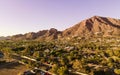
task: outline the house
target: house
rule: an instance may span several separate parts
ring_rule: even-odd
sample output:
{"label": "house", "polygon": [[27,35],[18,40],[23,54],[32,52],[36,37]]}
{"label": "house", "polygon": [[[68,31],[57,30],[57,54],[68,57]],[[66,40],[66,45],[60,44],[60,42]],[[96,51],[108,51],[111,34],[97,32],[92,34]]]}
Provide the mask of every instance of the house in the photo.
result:
{"label": "house", "polygon": [[27,70],[29,71],[25,71],[22,75],[35,75],[35,73],[32,73],[34,72]]}

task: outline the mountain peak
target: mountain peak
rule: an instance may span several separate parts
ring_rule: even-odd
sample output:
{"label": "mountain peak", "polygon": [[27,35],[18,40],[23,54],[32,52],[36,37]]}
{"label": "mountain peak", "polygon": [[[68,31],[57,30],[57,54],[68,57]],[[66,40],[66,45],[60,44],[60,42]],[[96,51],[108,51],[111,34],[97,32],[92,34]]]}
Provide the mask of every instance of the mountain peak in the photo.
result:
{"label": "mountain peak", "polygon": [[92,18],[101,18],[101,16],[100,16],[95,15],[95,16],[90,17]]}
{"label": "mountain peak", "polygon": [[[114,35],[120,35],[119,31],[120,33],[120,20],[118,19],[111,18],[107,17],[95,16],[92,17],[82,21],[79,23],[70,28],[66,29],[63,33],[63,36],[90,36],[88,35],[93,36],[94,36],[95,33],[99,32],[103,32],[104,33],[103,36]],[[111,34],[110,32],[111,30]]]}
{"label": "mountain peak", "polygon": [[70,36],[75,37],[73,36],[77,37],[76,36],[82,37],[84,36],[90,38],[88,37],[96,36],[96,33],[97,35],[98,37],[99,35],[97,33],[101,33],[102,31],[102,36],[118,36],[120,35],[119,31],[120,33],[120,20],[118,19],[111,18],[107,17],[95,16],[92,17],[82,21],[75,25],[63,31],[58,31],[58,30],[54,28],[48,29],[50,30],[45,30],[37,32],[28,33],[21,35],[22,34],[18,35],[12,36],[12,39],[17,40],[21,40],[25,39],[26,41],[26,39],[30,40],[34,39],[41,40],[41,39],[43,40],[58,39],[60,37],[72,37]]}
{"label": "mountain peak", "polygon": [[81,21],[82,22],[89,24],[88,23],[102,22],[104,21],[104,19],[103,21],[104,17],[98,16],[93,16],[85,20]]}
{"label": "mountain peak", "polygon": [[97,15],[93,16],[85,20],[97,20],[106,18],[108,17],[96,16]]}

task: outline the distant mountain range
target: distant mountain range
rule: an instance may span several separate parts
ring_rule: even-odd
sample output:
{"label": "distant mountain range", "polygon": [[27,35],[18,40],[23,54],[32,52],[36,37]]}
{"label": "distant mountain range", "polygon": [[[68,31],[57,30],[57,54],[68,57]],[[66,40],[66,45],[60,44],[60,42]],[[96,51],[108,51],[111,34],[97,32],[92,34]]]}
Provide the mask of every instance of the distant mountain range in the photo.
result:
{"label": "distant mountain range", "polygon": [[87,37],[100,36],[108,37],[111,36],[120,36],[120,20],[118,19],[110,18],[108,17],[94,16],[90,18],[82,21],[75,25],[74,25],[71,27],[63,31],[59,31],[57,30],[58,29],[52,28],[49,30],[45,30],[37,32],[31,32],[24,34],[18,34],[11,37],[12,40],[31,40],[35,39],[40,40],[49,40],[61,38],[70,37],[74,37],[78,36],[82,37],[83,36]]}
{"label": "distant mountain range", "polygon": [[12,38],[9,36],[3,37],[5,36],[0,36],[0,40],[8,40]]}
{"label": "distant mountain range", "polygon": [[52,28],[49,30],[44,30],[37,32],[31,32],[24,34],[13,35],[11,38],[13,40],[35,40],[33,39],[40,40],[51,40],[56,39],[59,37],[57,36],[62,36],[62,32],[57,30],[58,29]]}

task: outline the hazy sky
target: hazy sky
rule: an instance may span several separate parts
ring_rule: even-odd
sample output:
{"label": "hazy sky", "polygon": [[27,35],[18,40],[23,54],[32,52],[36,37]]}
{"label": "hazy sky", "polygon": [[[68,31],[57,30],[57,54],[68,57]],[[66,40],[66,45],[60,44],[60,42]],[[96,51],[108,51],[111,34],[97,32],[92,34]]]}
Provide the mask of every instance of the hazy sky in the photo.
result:
{"label": "hazy sky", "polygon": [[84,19],[88,18],[95,15],[102,16],[106,16],[116,18],[120,18],[120,0],[0,0],[0,36],[4,36],[11,35],[15,34],[28,32],[35,31],[35,32],[41,30],[45,29],[56,28],[59,30],[64,30],[64,29],[74,25],[75,24],[79,22]]}

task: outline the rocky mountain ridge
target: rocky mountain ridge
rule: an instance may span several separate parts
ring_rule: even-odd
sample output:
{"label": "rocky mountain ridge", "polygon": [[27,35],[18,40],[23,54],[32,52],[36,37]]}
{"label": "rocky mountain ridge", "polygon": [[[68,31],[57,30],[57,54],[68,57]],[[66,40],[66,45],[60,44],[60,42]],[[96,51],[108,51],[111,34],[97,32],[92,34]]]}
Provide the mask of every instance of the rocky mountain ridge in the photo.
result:
{"label": "rocky mountain ridge", "polygon": [[77,24],[72,27],[69,28],[63,31],[63,36],[93,36],[101,34],[101,35],[105,37],[108,36],[119,36],[120,35],[119,31],[120,33],[120,20],[118,19],[111,18],[107,17],[94,16],[88,19],[84,20]]}
{"label": "rocky mountain ridge", "polygon": [[63,32],[56,30],[58,29],[52,28],[49,30],[44,30],[36,32],[31,32],[24,34],[20,34],[14,35],[10,38],[13,40],[35,40],[33,39],[42,40],[50,40],[57,39],[59,34],[60,36],[62,33]]}
{"label": "rocky mountain ridge", "polygon": [[31,32],[24,34],[20,34],[12,36],[11,39],[16,40],[31,40],[36,39],[40,40],[38,39],[47,40],[58,39],[59,37],[63,38],[68,37],[74,37],[78,36],[82,37],[83,36],[88,37],[92,37],[97,35],[106,37],[109,36],[120,36],[120,20],[118,19],[111,18],[107,17],[95,16],[92,17],[82,21],[75,25],[74,25],[71,27],[63,31],[58,31],[57,29],[53,28],[49,29],[51,30],[45,30],[41,31],[34,33],[36,32]]}

